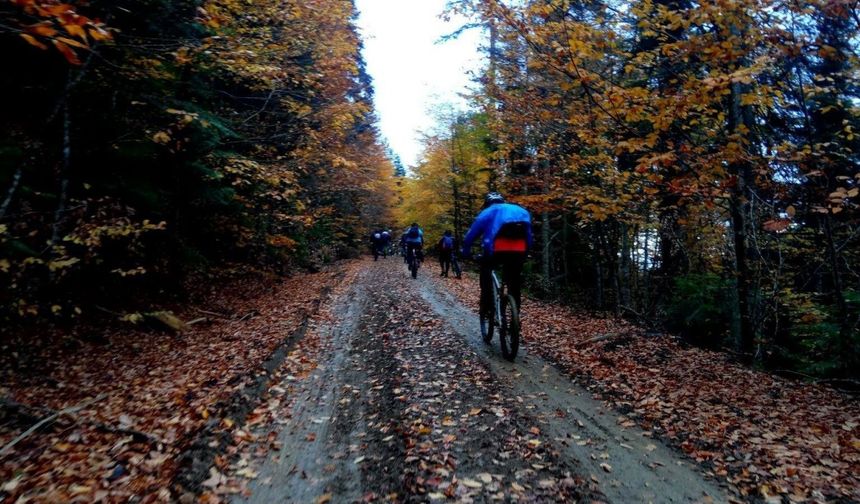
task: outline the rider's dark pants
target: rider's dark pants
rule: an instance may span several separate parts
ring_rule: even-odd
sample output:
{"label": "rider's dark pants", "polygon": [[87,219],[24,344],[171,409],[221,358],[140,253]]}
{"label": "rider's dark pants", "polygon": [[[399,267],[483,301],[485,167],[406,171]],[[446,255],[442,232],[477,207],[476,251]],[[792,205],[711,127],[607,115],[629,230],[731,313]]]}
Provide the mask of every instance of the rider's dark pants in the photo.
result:
{"label": "rider's dark pants", "polygon": [[447,276],[451,265],[453,252],[450,250],[440,250],[439,257],[442,275]]}
{"label": "rider's dark pants", "polygon": [[377,242],[378,241],[373,241],[371,247],[371,252],[374,256],[375,259],[378,255],[384,255],[383,249],[383,245],[381,241]]}
{"label": "rider's dark pants", "polygon": [[501,268],[502,277],[507,284],[509,293],[513,296],[517,303],[517,307],[521,306],[522,273],[524,264],[526,259],[526,255],[521,253],[498,253],[491,255],[484,255],[481,261],[480,270],[481,302],[481,306],[487,306],[492,303],[492,282],[491,271],[495,268]]}
{"label": "rider's dark pants", "polygon": [[414,253],[416,258],[420,261],[423,261],[422,245],[418,243],[411,243],[407,242],[406,246],[407,252],[407,259],[409,255]]}

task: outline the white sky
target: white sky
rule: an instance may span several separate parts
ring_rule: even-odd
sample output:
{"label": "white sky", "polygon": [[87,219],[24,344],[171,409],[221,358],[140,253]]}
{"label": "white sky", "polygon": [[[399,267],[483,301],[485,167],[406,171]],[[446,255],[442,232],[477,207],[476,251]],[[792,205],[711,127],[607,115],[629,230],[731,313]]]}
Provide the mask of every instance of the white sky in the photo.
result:
{"label": "white sky", "polygon": [[446,0],[355,0],[360,13],[357,23],[364,41],[364,57],[375,88],[375,105],[382,134],[407,166],[415,165],[421,153],[420,134],[431,130],[435,124],[433,108],[443,104],[452,104],[459,108],[465,108],[465,102],[456,95],[471,85],[469,70],[478,70],[481,59],[478,51],[480,36],[479,30],[468,30],[455,40],[437,44],[438,38],[452,32],[462,24],[455,21],[446,24],[438,15],[444,10]]}

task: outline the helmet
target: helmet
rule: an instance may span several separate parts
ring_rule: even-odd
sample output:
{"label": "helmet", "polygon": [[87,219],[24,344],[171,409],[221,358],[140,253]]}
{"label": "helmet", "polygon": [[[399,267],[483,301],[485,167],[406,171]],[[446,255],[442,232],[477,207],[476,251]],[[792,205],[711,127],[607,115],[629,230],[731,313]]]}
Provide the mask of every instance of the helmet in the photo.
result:
{"label": "helmet", "polygon": [[485,208],[498,203],[504,203],[505,201],[504,197],[500,193],[496,192],[491,192],[486,195],[484,205]]}

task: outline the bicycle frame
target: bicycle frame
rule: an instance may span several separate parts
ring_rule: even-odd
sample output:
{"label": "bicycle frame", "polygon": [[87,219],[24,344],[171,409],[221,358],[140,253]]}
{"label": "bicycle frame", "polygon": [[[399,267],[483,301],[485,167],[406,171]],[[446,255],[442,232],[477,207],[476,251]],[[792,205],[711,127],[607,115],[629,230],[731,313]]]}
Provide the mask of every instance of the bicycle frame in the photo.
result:
{"label": "bicycle frame", "polygon": [[501,274],[494,269],[489,270],[491,286],[491,292],[487,293],[493,297],[489,306],[484,305],[484,293],[482,292],[482,304],[480,312],[481,334],[485,343],[490,344],[496,332],[499,336],[502,355],[511,362],[515,359],[519,347],[520,331],[519,308],[516,301],[506,290],[506,285],[501,278]]}
{"label": "bicycle frame", "polygon": [[495,270],[494,269],[491,273],[493,284],[494,317],[497,328],[502,326],[502,312],[501,301],[503,294],[502,285]]}

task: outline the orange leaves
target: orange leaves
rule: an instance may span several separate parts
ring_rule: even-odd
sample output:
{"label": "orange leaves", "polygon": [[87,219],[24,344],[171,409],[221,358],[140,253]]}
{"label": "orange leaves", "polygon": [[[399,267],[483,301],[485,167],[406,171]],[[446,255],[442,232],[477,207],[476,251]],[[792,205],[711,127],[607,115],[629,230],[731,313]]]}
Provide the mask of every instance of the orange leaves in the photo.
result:
{"label": "orange leaves", "polygon": [[26,30],[34,35],[44,37],[51,37],[56,36],[57,32],[48,22],[43,22],[30,26],[26,27]]}
{"label": "orange leaves", "polygon": [[[110,40],[112,36],[108,28],[99,20],[80,15],[72,4],[58,2],[54,0],[13,0],[13,4],[21,8],[23,15],[19,21],[22,31],[20,35],[28,44],[43,50],[48,50],[50,44],[64,57],[69,64],[80,65],[81,62],[76,50],[90,50],[90,43]],[[34,18],[36,23],[26,24]],[[62,36],[63,32],[69,36]]]}
{"label": "orange leaves", "polygon": [[76,54],[66,43],[59,39],[54,39],[51,41],[54,46],[65,58],[70,64],[76,65],[80,65],[81,63]]}
{"label": "orange leaves", "polygon": [[762,224],[763,229],[767,231],[777,232],[781,232],[787,230],[791,223],[790,219],[773,219],[766,221]]}
{"label": "orange leaves", "polygon": [[31,35],[24,33],[19,35],[26,41],[30,44],[41,49],[46,50],[49,48],[47,46]]}

